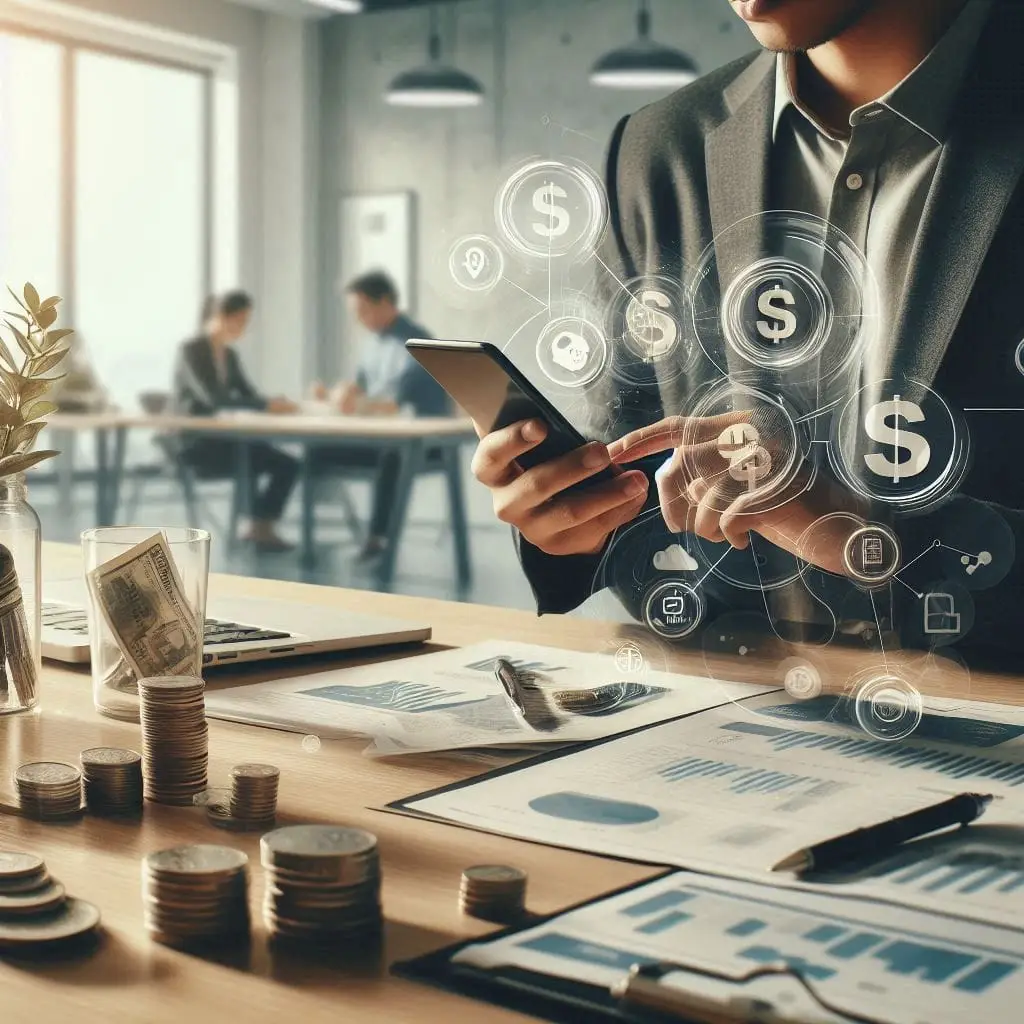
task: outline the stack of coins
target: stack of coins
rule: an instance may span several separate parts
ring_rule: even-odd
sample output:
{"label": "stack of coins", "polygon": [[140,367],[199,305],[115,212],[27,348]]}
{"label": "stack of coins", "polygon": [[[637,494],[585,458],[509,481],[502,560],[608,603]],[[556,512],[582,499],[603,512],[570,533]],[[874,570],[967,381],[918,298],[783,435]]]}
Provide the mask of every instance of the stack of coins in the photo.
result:
{"label": "stack of coins", "polygon": [[91,813],[104,816],[137,815],[142,813],[143,798],[142,757],[136,752],[129,749],[98,747],[82,751],[80,758],[84,783],[86,806]]}
{"label": "stack of coins", "polygon": [[464,914],[495,923],[507,923],[515,921],[524,914],[527,874],[518,868],[500,865],[476,865],[463,870],[460,891],[460,909]]}
{"label": "stack of coins", "polygon": [[230,806],[231,816],[245,827],[252,828],[272,827],[275,820],[280,772],[278,768],[270,764],[248,763],[235,766],[231,772],[231,787]]}
{"label": "stack of coins", "polygon": [[65,821],[80,816],[82,804],[82,781],[80,771],[72,765],[53,762],[35,762],[21,765],[16,771],[14,776],[21,810],[26,816],[42,821]]}
{"label": "stack of coins", "polygon": [[202,679],[194,677],[157,677],[139,680],[140,713],[143,741],[143,773],[145,777],[145,797],[152,802],[180,806],[192,805],[195,795],[206,790],[208,758],[208,729],[205,715],[204,686]]}
{"label": "stack of coins", "polygon": [[142,862],[142,885],[145,927],[153,939],[172,946],[189,946],[249,936],[247,855],[228,846],[194,845],[173,848],[150,854]]}
{"label": "stack of coins", "polygon": [[42,859],[32,854],[12,851],[0,851],[0,949],[26,950],[78,937],[93,930],[99,924],[99,912],[90,904],[66,897],[64,887],[50,876]]}
{"label": "stack of coins", "polygon": [[264,907],[264,920],[272,938],[321,942],[360,943],[379,937],[382,927],[380,896],[380,861],[376,837],[363,830],[333,826],[305,825],[287,827],[265,834],[261,840],[261,860],[267,874]]}

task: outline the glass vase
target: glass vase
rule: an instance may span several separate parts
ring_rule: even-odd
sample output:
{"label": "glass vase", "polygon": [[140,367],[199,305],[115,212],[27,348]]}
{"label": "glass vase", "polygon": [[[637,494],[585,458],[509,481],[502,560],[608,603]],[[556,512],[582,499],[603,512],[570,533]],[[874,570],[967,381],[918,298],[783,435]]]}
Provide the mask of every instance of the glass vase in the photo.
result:
{"label": "glass vase", "polygon": [[0,715],[20,712],[34,708],[38,704],[41,661],[41,529],[39,518],[27,499],[27,488],[24,474],[0,478]]}

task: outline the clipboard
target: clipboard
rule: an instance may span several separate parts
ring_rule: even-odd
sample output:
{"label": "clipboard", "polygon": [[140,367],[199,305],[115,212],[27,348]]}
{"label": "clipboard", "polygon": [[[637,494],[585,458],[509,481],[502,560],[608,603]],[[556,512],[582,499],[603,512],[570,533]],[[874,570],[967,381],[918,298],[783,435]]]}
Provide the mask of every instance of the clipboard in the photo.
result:
{"label": "clipboard", "polygon": [[489,970],[452,962],[452,958],[465,948],[532,928],[570,912],[611,897],[623,894],[678,872],[668,870],[545,916],[538,916],[488,935],[463,941],[411,960],[395,962],[390,969],[395,976],[558,1024],[578,1024],[582,1021],[615,1024],[651,1024],[652,1016],[648,1013],[630,1012],[601,987],[516,968]]}

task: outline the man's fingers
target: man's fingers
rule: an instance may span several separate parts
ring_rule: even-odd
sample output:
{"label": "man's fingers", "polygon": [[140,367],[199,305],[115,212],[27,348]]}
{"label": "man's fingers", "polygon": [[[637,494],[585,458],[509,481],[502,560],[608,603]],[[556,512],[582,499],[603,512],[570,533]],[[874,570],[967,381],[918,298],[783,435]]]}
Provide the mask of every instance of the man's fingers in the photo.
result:
{"label": "man's fingers", "polygon": [[646,499],[646,490],[636,498],[609,510],[593,519],[583,528],[555,535],[548,542],[549,553],[556,554],[566,551],[576,551],[591,547],[597,548],[604,543],[610,533],[635,519],[643,507]]}
{"label": "man's fingers", "polygon": [[523,532],[531,542],[537,543],[536,538],[542,542],[540,546],[558,536],[590,526],[603,516],[624,506],[642,504],[647,495],[648,483],[646,476],[640,472],[631,472],[576,494],[564,495],[549,504],[538,507],[524,524]]}
{"label": "man's fingers", "polygon": [[609,453],[615,463],[629,462],[682,445],[696,445],[716,440],[726,428],[746,421],[750,413],[740,411],[709,417],[695,417],[673,416],[631,432],[609,445]]}
{"label": "man's fingers", "polygon": [[534,467],[522,473],[505,487],[502,493],[495,495],[495,509],[500,519],[509,522],[516,522],[570,487],[591,477],[609,467],[610,461],[605,446],[597,441],[558,458]]}
{"label": "man's fingers", "polygon": [[757,503],[752,495],[748,493],[739,496],[721,515],[718,522],[719,528],[724,538],[733,548],[744,550],[750,545],[750,532],[754,527],[751,517],[752,506]]}
{"label": "man's fingers", "polygon": [[546,437],[547,427],[541,420],[526,420],[484,435],[481,439],[472,460],[471,469],[477,480],[488,487],[500,486],[515,478],[518,472],[515,461],[518,457],[534,448]]}
{"label": "man's fingers", "polygon": [[693,520],[693,532],[707,540],[714,543],[720,542],[725,539],[720,527],[721,512],[719,510],[720,502],[716,500],[717,496],[716,488],[710,487],[703,495],[697,504]]}

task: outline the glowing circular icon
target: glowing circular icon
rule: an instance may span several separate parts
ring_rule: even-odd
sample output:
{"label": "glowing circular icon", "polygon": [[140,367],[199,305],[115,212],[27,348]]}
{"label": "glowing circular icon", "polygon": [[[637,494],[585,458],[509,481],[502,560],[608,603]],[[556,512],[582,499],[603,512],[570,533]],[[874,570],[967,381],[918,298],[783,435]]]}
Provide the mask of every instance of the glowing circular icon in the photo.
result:
{"label": "glowing circular icon", "polygon": [[627,383],[649,383],[655,378],[664,382],[677,376],[691,366],[694,347],[686,334],[684,290],[680,282],[664,276],[647,276],[634,279],[616,290],[608,309],[607,319],[608,335],[616,349],[615,372]]}
{"label": "glowing circular icon", "polygon": [[739,274],[729,285],[722,302],[722,332],[734,354],[753,366],[781,370],[797,366],[820,355],[827,340],[833,318],[832,299],[824,284],[815,274],[791,260],[772,258],[758,261]]}
{"label": "glowing circular icon", "polygon": [[642,673],[645,667],[644,654],[637,643],[630,641],[621,644],[614,653],[614,662],[617,670],[624,675],[636,675]]}
{"label": "glowing circular icon", "polygon": [[459,239],[450,247],[448,264],[450,273],[457,285],[469,292],[487,292],[493,289],[504,275],[504,255],[500,247],[486,235],[469,235]]}
{"label": "glowing circular icon", "polygon": [[608,202],[602,183],[592,171],[582,164],[553,160],[536,160],[515,171],[500,190],[496,202],[496,221],[501,232],[515,250],[527,257],[542,259],[554,257],[585,257],[594,251],[606,228],[608,220]]}
{"label": "glowing circular icon", "polygon": [[899,570],[901,563],[901,547],[898,539],[890,528],[877,524],[868,524],[854,531],[844,545],[842,555],[843,566],[848,576],[856,582],[870,587],[883,585],[889,582]]}
{"label": "glowing circular icon", "polygon": [[918,690],[905,679],[895,673],[883,670],[861,673],[855,681],[852,696],[856,721],[867,734],[878,740],[891,742],[905,739],[917,729],[923,717],[923,702]]}
{"label": "glowing circular icon", "polygon": [[680,435],[680,455],[686,480],[702,480],[710,488],[702,501],[716,511],[724,512],[743,497],[749,511],[766,512],[796,497],[796,476],[805,465],[807,438],[782,400],[758,388],[744,385],[736,378],[717,382],[706,390],[686,416]]}
{"label": "glowing circular icon", "polygon": [[706,603],[700,591],[683,582],[669,581],[657,585],[648,592],[643,602],[643,618],[648,627],[657,635],[668,640],[680,640],[690,635],[698,628],[706,613]]}
{"label": "glowing circular icon", "polygon": [[608,347],[603,333],[588,320],[574,316],[563,316],[549,322],[541,329],[536,348],[536,358],[541,369],[552,382],[567,388],[579,388],[593,382],[605,367],[608,357]]}
{"label": "glowing circular icon", "polygon": [[688,280],[686,303],[694,334],[705,355],[724,375],[736,369],[737,358],[746,367],[786,371],[788,383],[813,383],[823,392],[858,365],[878,326],[878,285],[862,252],[847,235],[823,219],[794,211],[771,211],[747,217],[720,232],[704,251]]}
{"label": "glowing circular icon", "polygon": [[965,637],[974,626],[976,619],[976,606],[970,590],[955,579],[935,579],[915,589],[917,600],[908,604],[903,610],[900,634],[904,643],[915,648],[937,649],[957,643]]}
{"label": "glowing circular icon", "polygon": [[1018,372],[1024,375],[1024,339],[1018,345],[1015,352],[1014,360]]}
{"label": "glowing circular icon", "polygon": [[900,382],[890,379],[865,386],[850,398],[833,424],[833,438],[829,448],[830,460],[839,478],[853,491],[906,512],[924,509],[948,495],[960,482],[966,469],[969,445],[967,433],[945,401],[932,389],[915,381]]}
{"label": "glowing circular icon", "polygon": [[819,671],[816,667],[805,660],[797,658],[789,658],[780,667],[783,671],[783,686],[788,695],[798,700],[811,700],[821,695],[823,691],[823,685]]}

